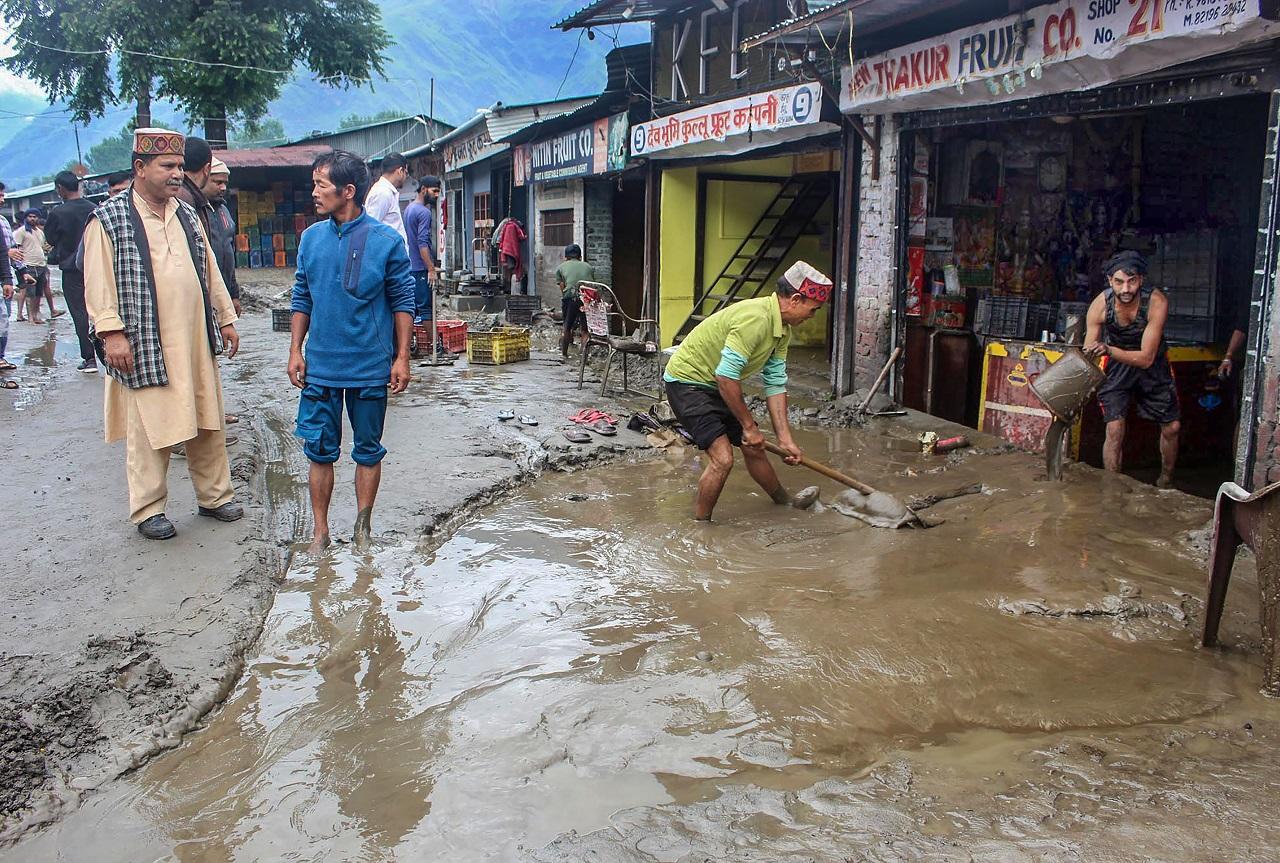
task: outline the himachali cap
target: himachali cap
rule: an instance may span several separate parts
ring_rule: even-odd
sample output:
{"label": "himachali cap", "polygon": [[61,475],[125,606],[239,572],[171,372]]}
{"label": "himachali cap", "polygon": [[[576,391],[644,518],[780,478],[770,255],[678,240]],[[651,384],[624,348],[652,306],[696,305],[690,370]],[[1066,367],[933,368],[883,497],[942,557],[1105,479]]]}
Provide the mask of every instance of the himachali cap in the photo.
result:
{"label": "himachali cap", "polygon": [[210,169],[210,176],[221,175],[225,175],[229,177],[230,171],[226,164],[221,160],[213,156]]}
{"label": "himachali cap", "polygon": [[802,261],[798,261],[784,273],[783,278],[801,294],[812,300],[822,303],[828,301],[831,295],[833,284],[831,280],[815,268]]}
{"label": "himachali cap", "polygon": [[141,128],[134,131],[133,152],[143,156],[164,155],[168,154],[183,155],[185,148],[185,137],[180,133],[158,128]]}

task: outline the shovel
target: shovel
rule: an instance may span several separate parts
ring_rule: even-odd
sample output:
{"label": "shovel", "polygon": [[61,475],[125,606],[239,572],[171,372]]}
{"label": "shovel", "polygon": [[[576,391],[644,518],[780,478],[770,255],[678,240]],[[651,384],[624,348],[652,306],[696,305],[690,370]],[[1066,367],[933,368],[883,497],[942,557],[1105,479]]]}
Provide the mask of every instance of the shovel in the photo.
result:
{"label": "shovel", "polygon": [[[891,528],[932,526],[925,522],[903,502],[827,465],[802,455],[799,464],[848,487],[859,494],[850,496],[847,491],[831,505],[844,515],[856,518],[877,527]],[[766,450],[783,458],[790,457],[789,453],[771,441],[766,440],[764,444]]]}

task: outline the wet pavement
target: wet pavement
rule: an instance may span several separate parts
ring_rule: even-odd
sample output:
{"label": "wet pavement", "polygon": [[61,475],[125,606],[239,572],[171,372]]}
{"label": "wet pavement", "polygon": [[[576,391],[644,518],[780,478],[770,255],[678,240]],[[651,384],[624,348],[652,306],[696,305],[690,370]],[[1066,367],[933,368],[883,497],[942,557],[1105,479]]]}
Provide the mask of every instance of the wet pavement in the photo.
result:
{"label": "wet pavement", "polygon": [[[179,749],[145,766],[0,860],[770,860],[1261,860],[1280,838],[1271,821],[1280,792],[1275,707],[1256,694],[1260,673],[1251,563],[1242,560],[1228,603],[1223,652],[1196,650],[1204,562],[1186,538],[1210,517],[1208,503],[1075,467],[1064,484],[1048,484],[1036,459],[1006,452],[922,458],[908,428],[887,422],[867,430],[806,431],[800,438],[809,453],[905,497],[984,482],[988,493],[942,502],[928,512],[946,523],[926,531],[875,530],[828,510],[810,514],[775,507],[736,469],[712,526],[687,520],[699,460],[687,451],[545,478],[469,519],[436,548],[418,538],[386,535],[366,554],[341,546],[318,558],[295,554],[245,674],[229,698]],[[810,484],[799,470],[783,469],[788,486]]]}

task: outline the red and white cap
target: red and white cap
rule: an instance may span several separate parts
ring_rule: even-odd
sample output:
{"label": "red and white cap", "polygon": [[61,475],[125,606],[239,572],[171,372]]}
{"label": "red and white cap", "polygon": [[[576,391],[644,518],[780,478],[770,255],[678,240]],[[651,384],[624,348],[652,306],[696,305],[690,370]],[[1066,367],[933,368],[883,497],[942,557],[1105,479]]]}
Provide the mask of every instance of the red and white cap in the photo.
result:
{"label": "red and white cap", "polygon": [[821,303],[829,300],[833,289],[833,284],[830,279],[808,263],[802,261],[798,261],[785,272],[783,278],[801,294],[810,299]]}

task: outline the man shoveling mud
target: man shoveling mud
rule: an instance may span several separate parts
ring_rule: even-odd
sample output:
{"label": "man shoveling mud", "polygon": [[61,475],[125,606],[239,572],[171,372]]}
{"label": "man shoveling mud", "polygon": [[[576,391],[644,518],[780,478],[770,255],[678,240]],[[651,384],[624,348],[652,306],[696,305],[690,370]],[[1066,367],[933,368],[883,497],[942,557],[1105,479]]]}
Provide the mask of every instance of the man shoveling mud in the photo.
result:
{"label": "man shoveling mud", "polygon": [[1096,357],[1107,356],[1106,379],[1097,395],[1106,425],[1104,464],[1108,471],[1121,471],[1126,419],[1131,398],[1135,401],[1139,416],[1156,422],[1161,426],[1160,447],[1162,467],[1156,486],[1170,488],[1178,452],[1180,425],[1179,401],[1163,334],[1169,306],[1164,294],[1143,284],[1148,262],[1137,251],[1123,251],[1112,257],[1104,267],[1109,287],[1089,305],[1085,352]]}
{"label": "man shoveling mud", "polygon": [[777,281],[777,294],[739,302],[711,315],[692,330],[673,355],[663,378],[671,407],[698,447],[707,453],[707,464],[698,483],[694,519],[708,522],[733,466],[733,445],[741,448],[750,475],[776,503],[808,508],[817,500],[818,488],[808,488],[793,497],[785,491],[764,451],[765,439],[743,397],[741,381],[757,373],[762,375],[770,418],[780,446],[787,452],[786,464],[798,464],[803,454],[792,438],[787,409],[787,354],[793,327],[807,321],[830,296],[833,282],[807,263],[797,262]]}

